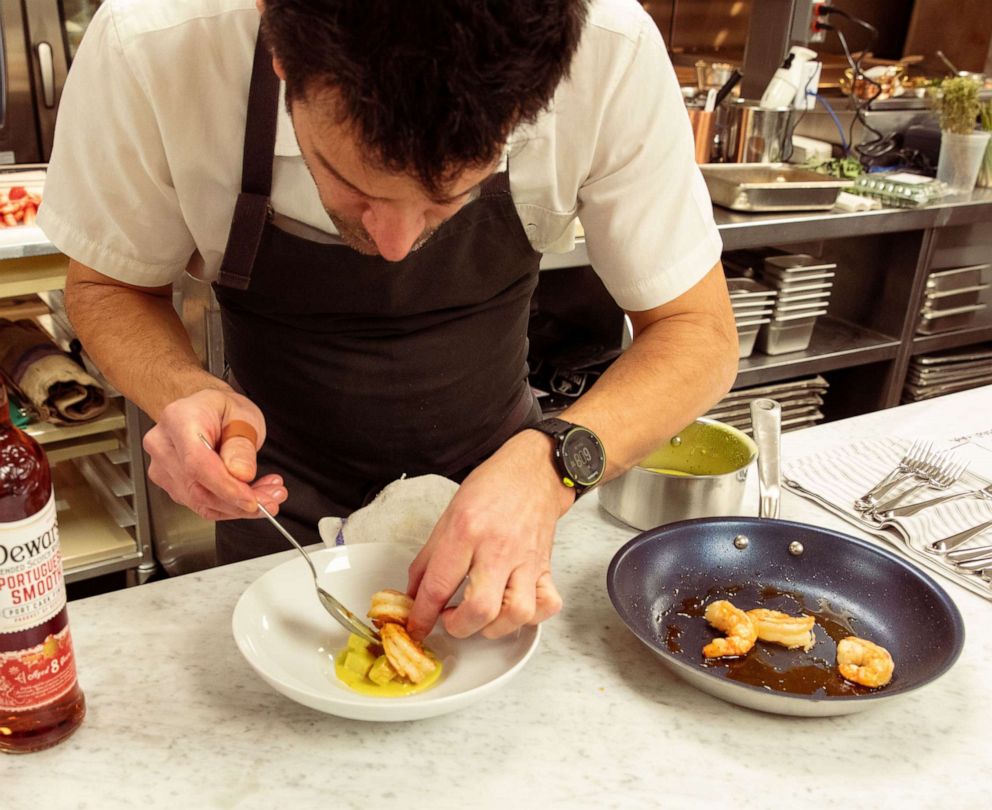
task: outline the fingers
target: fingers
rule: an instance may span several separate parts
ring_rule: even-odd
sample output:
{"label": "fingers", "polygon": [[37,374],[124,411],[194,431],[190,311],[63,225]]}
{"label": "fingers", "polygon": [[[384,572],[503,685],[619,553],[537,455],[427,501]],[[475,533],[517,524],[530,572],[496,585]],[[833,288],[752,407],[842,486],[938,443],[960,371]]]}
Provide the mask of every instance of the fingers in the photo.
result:
{"label": "fingers", "polygon": [[445,555],[433,555],[430,539],[411,565],[409,571],[410,593],[416,596],[407,621],[407,630],[414,640],[420,641],[428,635],[448,601],[461,585],[467,574],[471,563],[471,549],[464,545],[453,545]]}
{"label": "fingers", "polygon": [[[550,571],[544,571],[535,581],[531,572],[518,569],[511,576],[502,597],[497,617],[481,629],[481,633],[485,638],[496,639],[513,633],[526,625],[536,625],[560,613],[563,602],[552,580]],[[458,626],[453,628],[454,622],[463,620],[455,615],[458,609],[450,609],[441,615],[447,631],[459,638],[465,628]]]}
{"label": "fingers", "polygon": [[187,506],[204,518],[214,520],[257,516],[260,501],[272,512],[288,497],[283,481],[279,476],[269,475],[251,483],[257,474],[256,452],[264,436],[264,421],[256,406],[239,395],[209,389],[170,404],[162,413],[157,425],[145,435],[143,444],[150,457],[148,472],[150,479],[161,487],[177,502]]}
{"label": "fingers", "polygon": [[254,479],[257,469],[256,453],[259,448],[258,441],[258,433],[252,425],[244,420],[235,419],[223,424],[218,452],[232,476],[244,482],[249,482]]}

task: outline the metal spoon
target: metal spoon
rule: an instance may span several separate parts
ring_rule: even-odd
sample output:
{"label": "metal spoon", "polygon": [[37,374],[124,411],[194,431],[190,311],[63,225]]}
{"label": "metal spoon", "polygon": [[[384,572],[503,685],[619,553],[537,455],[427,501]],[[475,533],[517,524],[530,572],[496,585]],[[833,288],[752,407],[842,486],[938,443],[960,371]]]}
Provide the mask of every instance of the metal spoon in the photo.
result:
{"label": "metal spoon", "polygon": [[[319,583],[317,571],[310,556],[303,547],[260,502],[256,501],[258,509],[279,532],[286,539],[301,553],[311,570],[319,601],[327,612],[347,630],[373,643],[380,643],[380,638],[376,632],[360,620],[338,600],[323,588]],[[216,450],[203,434],[198,434],[201,441],[211,450]]]}

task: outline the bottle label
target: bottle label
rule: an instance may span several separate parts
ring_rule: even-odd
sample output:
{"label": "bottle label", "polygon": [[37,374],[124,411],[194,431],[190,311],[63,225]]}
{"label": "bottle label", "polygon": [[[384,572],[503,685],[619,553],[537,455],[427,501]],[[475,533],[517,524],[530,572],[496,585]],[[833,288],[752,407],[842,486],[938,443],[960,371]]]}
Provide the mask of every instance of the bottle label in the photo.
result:
{"label": "bottle label", "polygon": [[58,533],[54,491],[46,506],[27,519],[0,524],[0,634],[24,631],[46,623],[60,612],[67,602]]}
{"label": "bottle label", "polygon": [[[27,519],[0,524],[0,642],[4,634],[25,632],[48,623],[60,613],[67,603],[59,541],[54,491],[45,507]],[[0,652],[0,711],[29,710],[51,703],[70,691],[76,683],[75,662],[67,623],[60,631],[41,638],[27,636],[29,648]],[[0,644],[0,651],[8,646]]]}
{"label": "bottle label", "polygon": [[58,633],[47,636],[43,642],[29,649],[0,654],[0,712],[24,711],[42,707],[58,699],[72,690],[76,683],[76,669],[69,628],[67,624]]}

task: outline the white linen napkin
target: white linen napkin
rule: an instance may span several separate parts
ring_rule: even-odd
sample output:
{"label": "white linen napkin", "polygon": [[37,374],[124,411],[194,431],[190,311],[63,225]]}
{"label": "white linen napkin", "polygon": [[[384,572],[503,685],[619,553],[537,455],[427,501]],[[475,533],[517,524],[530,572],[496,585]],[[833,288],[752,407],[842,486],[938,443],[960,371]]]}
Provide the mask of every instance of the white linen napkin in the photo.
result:
{"label": "white linen napkin", "polygon": [[[862,529],[893,543],[914,561],[992,600],[992,586],[976,573],[964,572],[942,557],[925,550],[931,543],[992,520],[992,501],[976,497],[964,498],[940,504],[910,516],[886,519],[882,522],[868,520],[854,508],[854,501],[862,496],[893,470],[912,444],[910,440],[883,438],[848,445],[785,462],[786,487],[797,494],[813,498],[834,513]],[[956,483],[946,490],[921,489],[898,505],[921,502],[943,495],[966,492],[988,486],[989,482],[978,473],[992,465],[992,456],[978,444],[968,442],[968,437],[961,437],[954,446],[953,454],[960,460],[969,462],[969,470]],[[992,545],[992,528],[957,548],[964,549]],[[917,482],[909,481],[901,484],[881,498],[883,502],[909,490]],[[788,480],[798,483],[808,494],[789,487]]]}
{"label": "white linen napkin", "polygon": [[438,475],[425,475],[409,478],[401,478],[389,484],[366,506],[352,513],[348,518],[324,517],[318,523],[318,531],[325,545],[332,547],[343,544],[384,541],[401,543],[422,544],[428,539],[432,530],[458,488],[458,483]]}

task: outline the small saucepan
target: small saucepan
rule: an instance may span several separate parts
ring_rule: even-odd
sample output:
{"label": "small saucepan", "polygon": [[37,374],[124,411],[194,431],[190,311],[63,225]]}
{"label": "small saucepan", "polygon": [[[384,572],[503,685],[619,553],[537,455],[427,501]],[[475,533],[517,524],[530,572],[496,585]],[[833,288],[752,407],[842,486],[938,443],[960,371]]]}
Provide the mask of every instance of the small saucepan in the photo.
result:
{"label": "small saucepan", "polygon": [[647,529],[661,524],[692,518],[740,514],[746,489],[747,476],[758,453],[756,444],[743,431],[709,418],[699,418],[624,474],[601,486],[598,501],[607,512],[636,529]]}
{"label": "small saucepan", "polygon": [[[964,646],[964,622],[950,597],[933,579],[902,558],[867,541],[807,524],[773,519],[778,513],[780,407],[770,400],[757,400],[752,408],[761,488],[761,518],[721,517],[689,520],[646,530],[621,548],[610,563],[606,586],[615,609],[634,634],[676,674],[707,693],[745,707],[784,715],[825,716],[853,713],[901,696],[934,681],[954,664]],[[807,652],[759,642],[747,655],[730,659],[704,659],[701,648],[719,634],[702,617],[706,603],[725,598],[744,609],[763,607],[793,614],[806,613],[816,616],[815,645]],[[888,649],[896,663],[892,682],[878,689],[857,686],[841,678],[836,667],[836,642],[849,634],[868,639]]]}

